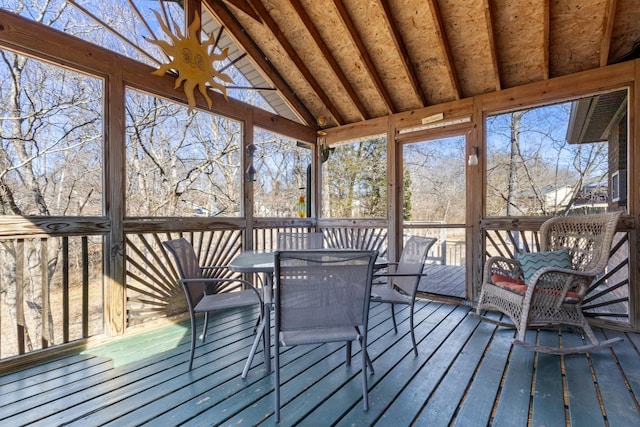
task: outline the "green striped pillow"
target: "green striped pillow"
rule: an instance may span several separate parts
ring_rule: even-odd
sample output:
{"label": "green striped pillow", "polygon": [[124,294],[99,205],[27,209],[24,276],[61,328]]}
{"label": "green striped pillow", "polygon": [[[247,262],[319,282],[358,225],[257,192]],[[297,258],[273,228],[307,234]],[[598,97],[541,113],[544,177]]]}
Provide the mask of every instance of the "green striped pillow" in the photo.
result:
{"label": "green striped pillow", "polygon": [[567,269],[573,268],[570,255],[568,249],[555,250],[557,251],[527,253],[517,254],[517,258],[521,265],[525,281],[525,283],[529,284],[531,278],[535,273],[538,270],[544,267],[551,267]]}

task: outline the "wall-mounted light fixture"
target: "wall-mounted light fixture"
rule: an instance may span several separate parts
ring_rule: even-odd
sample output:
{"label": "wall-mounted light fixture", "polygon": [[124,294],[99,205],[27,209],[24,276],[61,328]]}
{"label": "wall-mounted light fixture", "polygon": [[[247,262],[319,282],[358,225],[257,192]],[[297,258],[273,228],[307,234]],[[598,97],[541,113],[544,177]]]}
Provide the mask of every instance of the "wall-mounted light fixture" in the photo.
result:
{"label": "wall-mounted light fixture", "polygon": [[470,154],[468,158],[468,165],[470,166],[474,166],[478,164],[479,147],[477,146],[473,146],[474,154]]}
{"label": "wall-mounted light fixture", "polygon": [[253,183],[256,179],[256,174],[257,172],[253,164],[253,159],[255,152],[257,148],[255,144],[252,143],[246,146],[246,153],[248,160],[249,165],[246,171],[246,180]]}
{"label": "wall-mounted light fixture", "polygon": [[254,182],[256,179],[256,174],[257,172],[254,166],[253,167],[253,163],[251,163],[247,169],[246,172],[246,180],[249,182]]}

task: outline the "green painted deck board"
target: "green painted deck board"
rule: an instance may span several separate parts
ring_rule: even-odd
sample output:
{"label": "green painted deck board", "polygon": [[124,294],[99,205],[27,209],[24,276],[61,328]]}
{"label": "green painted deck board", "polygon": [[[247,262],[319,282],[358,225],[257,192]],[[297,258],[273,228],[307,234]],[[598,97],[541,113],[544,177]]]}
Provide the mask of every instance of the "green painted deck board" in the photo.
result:
{"label": "green painted deck board", "polygon": [[640,339],[635,340],[633,339],[638,338],[638,334],[627,334],[615,331],[606,331],[606,338],[620,337],[623,339],[623,343],[616,344],[615,353],[621,368],[631,389],[636,396],[640,396],[640,364],[637,363],[638,353],[636,349],[640,348]]}
{"label": "green painted deck board", "polygon": [[[457,309],[440,324],[438,330],[443,334],[437,333],[433,336],[435,344],[433,352],[424,355],[427,359],[418,372],[409,372],[410,376],[407,380],[406,386],[380,418],[380,423],[390,425],[396,421],[401,425],[407,425],[411,423],[437,388],[448,371],[451,362],[455,360],[460,348],[466,343],[478,325],[478,321],[467,316],[467,309]],[[382,395],[380,404],[384,405],[384,399]],[[384,389],[379,392],[384,394]]]}
{"label": "green painted deck board", "polygon": [[[40,421],[49,425],[73,421],[86,407],[94,411],[101,408],[107,408],[116,400],[120,400],[130,396],[136,396],[140,391],[144,391],[147,384],[144,380],[151,376],[151,382],[158,375],[166,376],[159,383],[165,382],[167,373],[173,372],[169,368],[180,366],[174,375],[181,375],[186,369],[182,366],[187,357],[188,343],[186,342],[180,347],[175,347],[170,351],[161,353],[159,357],[149,358],[115,367],[112,371],[90,376],[47,393],[41,393],[19,402],[15,421],[33,422]],[[212,332],[212,341],[219,338],[235,342],[239,339],[239,334],[229,334],[229,329],[222,329],[216,332]],[[34,411],[21,415],[20,411],[29,406],[38,407],[39,411]],[[101,346],[98,352],[102,354],[109,354],[108,346]],[[252,337],[247,335],[246,346],[250,346]],[[40,416],[43,413],[53,414],[45,418]],[[157,336],[155,331],[149,335]],[[154,348],[152,354],[157,355]],[[115,343],[118,348],[120,343]]]}
{"label": "green painted deck board", "polygon": [[[483,424],[488,424],[495,399],[499,392],[501,382],[508,360],[509,350],[511,346],[512,335],[499,329],[491,338],[489,345],[471,382],[471,377],[465,378],[469,387],[463,399],[469,403],[464,405],[458,404],[459,410],[456,416],[456,425],[465,426],[478,423]],[[475,351],[470,348],[464,351],[470,353]],[[481,326],[487,324],[481,324],[476,333],[481,330]],[[459,361],[464,366],[465,361]],[[441,393],[446,397],[446,392]]]}
{"label": "green painted deck board", "polygon": [[[633,396],[630,390],[627,389],[623,376],[616,362],[611,356],[611,351],[608,349],[601,349],[591,353],[591,358],[602,399],[605,409],[607,419],[611,426],[635,426],[640,425],[640,413],[637,404],[639,396]],[[596,335],[599,340],[604,339],[604,335],[596,330]],[[615,347],[627,345],[624,343],[620,343],[615,346],[614,351],[619,350]],[[640,359],[637,355],[636,360]]]}
{"label": "green painted deck board", "polygon": [[70,382],[69,378],[77,375],[81,377],[92,371],[107,370],[112,368],[113,364],[110,359],[84,355],[78,355],[72,357],[66,358],[61,361],[51,365],[47,364],[47,369],[43,370],[38,367],[35,369],[27,369],[14,374],[7,375],[6,381],[0,387],[0,397],[5,394],[17,392],[31,394],[30,388],[37,387],[39,392],[43,389],[47,387],[47,383],[55,384],[56,379],[65,382]]}
{"label": "green painted deck board", "polygon": [[[556,355],[538,353],[535,366],[533,400],[532,404],[533,410],[533,426],[546,426],[563,425],[565,421],[565,410],[563,392],[563,386],[561,368],[561,358]],[[554,331],[548,330],[539,331],[537,338],[540,346],[558,346],[559,342],[558,335]]]}
{"label": "green painted deck board", "polygon": [[[247,353],[253,339],[251,332],[253,323],[242,320],[243,329],[235,329],[235,334],[229,335],[227,330],[211,331],[205,344],[201,344],[197,347],[196,354],[201,354],[199,366],[194,363],[194,369],[185,375],[187,371],[184,362],[188,356],[188,342],[184,343],[185,348],[167,352],[162,356],[158,356],[156,362],[149,369],[145,368],[135,371],[135,378],[130,374],[121,376],[122,380],[116,388],[110,387],[101,390],[97,388],[93,391],[100,400],[101,410],[84,419],[80,420],[85,425],[93,425],[104,424],[114,417],[112,413],[127,414],[138,408],[140,400],[133,401],[128,398],[144,393],[143,401],[150,403],[170,390],[177,390],[186,388],[193,389],[200,387],[209,389],[214,386],[209,380],[215,370],[222,372],[231,378],[237,369],[241,370],[245,360],[242,354]],[[215,347],[221,347],[227,349],[224,353],[220,351],[209,351]],[[159,412],[147,412],[146,417],[153,417]],[[135,419],[139,422],[146,415],[138,414]],[[170,392],[171,398],[175,403],[175,395]]]}
{"label": "green painted deck board", "polygon": [[[374,341],[369,347],[375,370],[375,374],[369,376],[369,411],[365,412],[362,405],[361,392],[353,394],[345,386],[333,394],[329,393],[327,404],[317,404],[313,411],[304,418],[302,425],[312,425],[318,419],[323,419],[330,423],[340,421],[340,425],[347,425],[354,422],[365,424],[372,422],[381,414],[385,406],[385,400],[389,400],[406,382],[406,378],[413,374],[430,352],[429,349],[431,333],[452,309],[449,305],[448,309],[443,309],[441,304],[431,303],[416,311],[415,318],[418,331],[416,335],[419,351],[418,358],[414,357],[410,338],[407,334],[409,325],[398,324],[398,335],[393,332],[392,325],[387,325],[387,332],[379,339]],[[361,390],[361,379],[359,372],[351,387]],[[392,370],[394,374],[392,378],[388,375]],[[384,396],[379,396],[382,389]],[[341,420],[343,414],[347,415]]]}
{"label": "green painted deck board", "polygon": [[[509,425],[517,426],[526,424],[529,417],[529,411],[531,392],[534,357],[535,353],[527,350],[520,347],[514,346],[510,352],[503,383],[498,402],[494,418],[492,421],[496,426]],[[502,328],[497,331],[512,340],[515,335],[515,330],[510,330]],[[529,341],[535,335],[535,331],[528,331],[526,340]]]}
{"label": "green painted deck board", "polygon": [[448,425],[452,419],[457,408],[482,357],[485,349],[491,338],[492,326],[481,322],[473,332],[469,339],[465,344],[462,351],[457,354],[447,373],[442,379],[443,383],[448,384],[446,388],[439,388],[434,391],[416,421],[418,424],[431,423],[435,425]]}
{"label": "green painted deck board", "polygon": [[[584,354],[575,354],[564,357],[564,365],[565,365],[569,414],[569,418],[572,425],[578,426],[582,425],[605,426],[604,417],[596,417],[591,413],[591,409],[599,406],[597,391],[591,375],[589,360]],[[585,344],[578,333],[563,333],[562,337],[564,345],[571,346],[577,346]]]}
{"label": "green painted deck board", "polygon": [[[640,379],[639,335],[595,329],[600,337],[624,336],[626,342],[586,355],[559,356],[539,355],[510,345],[514,331],[478,321],[468,315],[469,307],[422,301],[416,306],[416,333],[420,355],[413,357],[406,310],[398,310],[399,332],[394,334],[387,305],[373,304],[370,312],[369,351],[377,373],[369,376],[370,409],[365,412],[362,407],[359,347],[354,345],[351,367],[346,367],[344,345],[339,343],[319,346],[299,346],[282,350],[282,425],[370,425],[389,426],[414,425],[528,425],[565,425],[565,417],[574,425],[640,425],[639,397]],[[130,336],[72,355],[0,376],[0,425],[181,425],[274,425],[272,375],[266,375],[260,348],[246,380],[239,377],[254,337],[256,310],[242,309],[212,316],[207,341],[197,345],[193,371],[187,371],[190,334],[188,321],[135,336]],[[558,341],[557,333],[529,331],[527,340]],[[562,340],[566,346],[581,338],[577,333],[563,331]],[[604,407],[606,420],[598,402],[599,396]],[[597,381],[592,381],[591,366]]]}

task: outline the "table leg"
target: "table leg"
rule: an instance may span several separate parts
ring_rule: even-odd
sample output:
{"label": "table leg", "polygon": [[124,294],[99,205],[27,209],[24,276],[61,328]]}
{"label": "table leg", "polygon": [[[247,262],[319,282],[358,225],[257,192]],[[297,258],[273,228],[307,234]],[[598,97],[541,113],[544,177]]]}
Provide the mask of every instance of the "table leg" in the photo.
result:
{"label": "table leg", "polygon": [[272,370],[271,359],[271,325],[270,323],[272,303],[273,283],[272,273],[268,272],[265,274],[263,291],[264,309],[263,319],[264,323],[263,339],[264,347],[264,360],[266,372],[270,374]]}
{"label": "table leg", "polygon": [[247,376],[257,349],[261,337],[262,335],[264,347],[263,353],[265,367],[267,374],[272,371],[271,363],[270,340],[271,329],[270,320],[270,314],[272,302],[272,279],[270,273],[265,273],[265,277],[263,289],[263,309],[262,318],[256,330],[256,335],[247,360],[242,373],[243,380]]}

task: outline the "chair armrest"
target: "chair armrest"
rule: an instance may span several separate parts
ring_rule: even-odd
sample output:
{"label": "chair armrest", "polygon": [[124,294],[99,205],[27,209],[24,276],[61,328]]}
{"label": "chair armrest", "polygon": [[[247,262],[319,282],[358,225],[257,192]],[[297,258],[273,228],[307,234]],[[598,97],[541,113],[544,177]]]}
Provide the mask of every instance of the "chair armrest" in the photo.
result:
{"label": "chair armrest", "polygon": [[[372,286],[388,286],[389,282],[388,278],[399,277],[425,277],[429,274],[425,273],[383,273],[379,274],[374,274],[372,277]],[[379,280],[383,278],[387,280]]]}
{"label": "chair armrest", "polygon": [[227,266],[219,266],[215,265],[213,266],[203,266],[199,267],[201,271],[202,270],[206,270],[223,269],[229,269],[229,267]]}
{"label": "chair armrest", "polygon": [[373,278],[382,277],[415,277],[419,276],[420,277],[424,277],[428,275],[427,273],[385,273],[383,274],[375,274],[374,273]]}
{"label": "chair armrest", "polygon": [[579,295],[581,301],[582,300],[595,276],[592,272],[584,272],[570,269],[551,267],[545,267],[536,271],[530,280],[528,286],[532,292],[536,289],[546,289],[560,292],[563,300],[567,292],[573,292]]}
{"label": "chair armrest", "polygon": [[192,279],[178,279],[178,283],[179,282],[188,287],[193,284],[222,283],[238,283],[238,285],[231,288],[232,289],[241,288],[250,289],[254,291],[262,303],[262,296],[259,290],[251,283],[243,279],[235,278],[194,278]]}
{"label": "chair armrest", "polygon": [[494,256],[487,259],[485,263],[483,282],[491,283],[492,282],[491,278],[493,274],[498,274],[516,279],[523,279],[523,273],[519,261],[513,259],[500,256]]}

